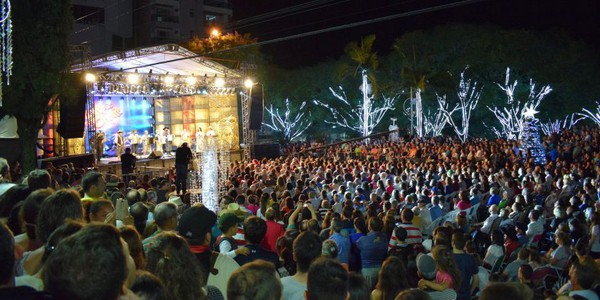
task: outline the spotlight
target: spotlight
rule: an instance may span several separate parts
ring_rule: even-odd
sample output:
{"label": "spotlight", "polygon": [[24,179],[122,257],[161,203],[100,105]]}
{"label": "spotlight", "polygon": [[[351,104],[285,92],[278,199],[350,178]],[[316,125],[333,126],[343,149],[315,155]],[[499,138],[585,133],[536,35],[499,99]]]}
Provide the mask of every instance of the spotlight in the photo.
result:
{"label": "spotlight", "polygon": [[196,83],[196,79],[193,75],[192,73],[192,76],[190,76],[185,79],[186,83],[190,86],[194,85]]}
{"label": "spotlight", "polygon": [[164,79],[164,83],[167,85],[171,85],[173,84],[175,80],[173,76],[165,76]]}
{"label": "spotlight", "polygon": [[247,88],[251,88],[254,84],[254,82],[250,79],[246,79],[244,82],[244,86]]}
{"label": "spotlight", "polygon": [[92,73],[86,73],[85,76],[85,81],[88,82],[95,82],[96,80],[96,76]]}
{"label": "spotlight", "polygon": [[225,80],[222,78],[216,78],[215,81],[215,86],[218,87],[223,87],[225,84]]}
{"label": "spotlight", "polygon": [[132,73],[128,75],[127,76],[127,82],[131,84],[135,84],[139,83],[139,75],[136,73]]}

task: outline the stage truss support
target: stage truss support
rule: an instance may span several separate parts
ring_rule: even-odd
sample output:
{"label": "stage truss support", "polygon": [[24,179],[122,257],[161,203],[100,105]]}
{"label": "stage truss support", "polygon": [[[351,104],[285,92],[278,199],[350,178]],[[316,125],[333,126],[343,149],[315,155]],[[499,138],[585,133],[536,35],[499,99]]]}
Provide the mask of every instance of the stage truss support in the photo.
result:
{"label": "stage truss support", "polygon": [[251,160],[253,153],[252,153],[254,144],[256,139],[256,131],[249,128],[250,108],[250,100],[251,102],[250,94],[251,90],[249,90],[248,93],[245,91],[241,92],[242,121],[242,138],[244,142],[243,151],[243,159],[247,161]]}

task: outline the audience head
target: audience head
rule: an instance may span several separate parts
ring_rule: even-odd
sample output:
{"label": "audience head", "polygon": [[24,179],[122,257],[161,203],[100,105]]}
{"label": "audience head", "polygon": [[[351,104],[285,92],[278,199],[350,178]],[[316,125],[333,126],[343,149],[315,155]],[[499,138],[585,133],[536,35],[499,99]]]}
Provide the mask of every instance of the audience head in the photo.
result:
{"label": "audience head", "polygon": [[382,295],[382,299],[392,299],[401,291],[405,289],[409,288],[406,276],[399,276],[399,274],[407,274],[406,269],[401,259],[395,256],[389,256],[383,263],[378,275],[377,289],[381,291]]}
{"label": "audience head", "polygon": [[307,300],[345,300],[348,295],[348,272],[344,269],[342,265],[334,260],[323,257],[319,258],[310,266],[308,274],[306,297]]}
{"label": "audience head", "polygon": [[190,245],[209,245],[211,238],[211,228],[215,225],[217,218],[216,214],[203,206],[194,205],[186,210],[182,215],[179,221],[177,228],[178,233],[187,240]]}
{"label": "audience head", "polygon": [[282,299],[282,292],[283,288],[278,275],[272,263],[261,260],[255,260],[255,261],[245,264],[232,273],[227,285],[227,300],[249,300],[254,299],[277,300]]}
{"label": "audience head", "polygon": [[44,200],[41,205],[37,218],[36,236],[40,242],[45,243],[52,232],[61,225],[68,219],[81,220],[83,219],[83,210],[79,196],[77,192],[73,190],[60,190],[55,192]]}
{"label": "audience head", "polygon": [[177,225],[177,218],[178,214],[176,205],[170,202],[162,202],[157,205],[154,211],[154,219],[157,226],[162,230],[174,230]]}
{"label": "audience head", "polygon": [[190,250],[187,242],[183,238],[172,232],[161,232],[155,236],[154,241],[147,250],[146,269],[160,278],[165,287],[167,299],[203,299],[203,294],[202,287],[206,280],[206,275],[202,269],[197,258],[193,254]]}
{"label": "audience head", "polygon": [[81,184],[85,194],[93,198],[97,198],[102,196],[106,188],[106,182],[104,178],[100,173],[92,171],[85,174],[81,182]]}
{"label": "audience head", "polygon": [[128,255],[118,231],[114,226],[105,224],[96,223],[88,225],[73,235],[60,242],[46,261],[43,273],[45,289],[59,299],[117,299],[121,293],[128,273],[127,260]]}
{"label": "audience head", "polygon": [[321,256],[322,252],[322,244],[320,239],[318,235],[311,231],[302,232],[293,242],[293,255],[296,262],[298,272],[304,273],[308,272],[311,263]]}
{"label": "audience head", "polygon": [[144,300],[167,300],[166,296],[163,283],[157,276],[145,270],[136,270],[135,275],[135,279],[130,289],[139,297]]}
{"label": "audience head", "polygon": [[363,276],[359,274],[351,271],[348,275],[348,286],[349,300],[371,300],[371,290],[366,280]]}
{"label": "audience head", "polygon": [[37,237],[35,233],[37,225],[37,218],[41,205],[45,198],[49,196],[53,193],[52,189],[39,189],[33,192],[25,199],[21,208],[20,214],[25,226],[25,230],[27,237],[31,240],[35,240]]}
{"label": "audience head", "polygon": [[40,189],[44,189],[50,187],[51,179],[51,177],[48,171],[40,169],[35,169],[28,174],[27,179],[27,184],[28,186],[30,191],[34,191]]}
{"label": "audience head", "polygon": [[265,236],[267,228],[266,222],[260,218],[255,216],[252,216],[245,219],[243,224],[244,230],[244,235],[245,239],[248,243],[255,244],[260,244]]}
{"label": "audience head", "polygon": [[396,296],[395,300],[430,300],[432,299],[430,295],[424,291],[416,288],[412,288],[412,289],[405,290],[401,292]]}
{"label": "audience head", "polygon": [[89,214],[89,222],[103,222],[108,223],[111,215],[114,214],[114,207],[111,201],[104,199],[99,199],[90,203],[88,212]]}

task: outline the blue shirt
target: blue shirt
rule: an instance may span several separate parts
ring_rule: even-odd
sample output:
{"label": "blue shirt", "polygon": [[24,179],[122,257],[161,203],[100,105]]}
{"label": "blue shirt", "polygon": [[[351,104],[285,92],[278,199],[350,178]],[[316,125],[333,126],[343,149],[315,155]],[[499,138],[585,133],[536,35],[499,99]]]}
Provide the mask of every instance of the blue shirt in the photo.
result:
{"label": "blue shirt", "polygon": [[487,205],[488,207],[492,205],[499,205],[500,201],[501,201],[501,197],[498,195],[492,194],[492,195],[489,199]]}
{"label": "blue shirt", "polygon": [[454,253],[453,256],[457,267],[461,274],[461,284],[457,291],[457,300],[471,300],[471,280],[472,276],[478,273],[478,267],[473,256],[469,254],[463,253],[458,254]]}
{"label": "blue shirt", "polygon": [[387,254],[388,242],[386,237],[384,233],[378,232],[370,232],[365,236],[360,238],[357,242],[357,246],[360,252],[362,268],[369,268],[380,267],[385,258]]}
{"label": "blue shirt", "polygon": [[249,255],[238,255],[234,258],[237,263],[241,266],[247,263],[260,259],[273,263],[276,269],[281,265],[279,260],[279,256],[275,253],[271,251],[264,249],[257,245],[249,245],[245,245],[249,250]]}
{"label": "blue shirt", "polygon": [[438,218],[442,216],[442,209],[437,205],[433,205],[429,210],[431,217],[432,221],[437,219]]}
{"label": "blue shirt", "polygon": [[351,247],[350,241],[349,237],[340,234],[340,233],[334,232],[330,237],[331,241],[332,240],[337,244],[338,248],[338,260],[342,263],[349,264],[350,249]]}

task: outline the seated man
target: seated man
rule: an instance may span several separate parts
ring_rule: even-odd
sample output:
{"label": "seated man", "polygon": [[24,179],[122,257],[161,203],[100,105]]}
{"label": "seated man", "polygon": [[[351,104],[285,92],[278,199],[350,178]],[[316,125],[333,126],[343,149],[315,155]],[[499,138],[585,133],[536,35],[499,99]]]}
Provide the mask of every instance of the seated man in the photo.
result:
{"label": "seated man", "polygon": [[234,300],[248,300],[253,299],[276,300],[282,299],[282,285],[273,264],[263,260],[256,260],[246,264],[235,271],[228,280],[227,291],[227,299]]}

